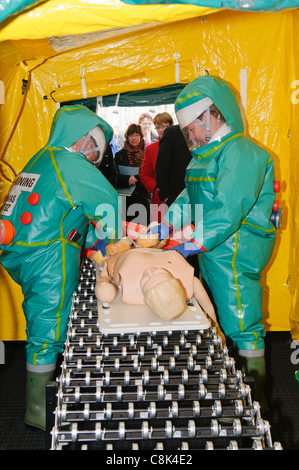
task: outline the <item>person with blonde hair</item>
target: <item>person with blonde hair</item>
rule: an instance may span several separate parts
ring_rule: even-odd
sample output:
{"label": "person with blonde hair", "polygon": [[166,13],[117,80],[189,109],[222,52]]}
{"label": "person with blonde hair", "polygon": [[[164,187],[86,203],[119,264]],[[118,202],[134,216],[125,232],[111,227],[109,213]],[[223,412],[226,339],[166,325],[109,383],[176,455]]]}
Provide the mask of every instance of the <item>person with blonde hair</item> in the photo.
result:
{"label": "person with blonde hair", "polygon": [[141,127],[143,132],[146,146],[158,140],[158,139],[157,135],[153,132],[153,123],[154,125],[153,119],[150,113],[149,112],[145,112],[140,115],[138,119],[138,123]]}

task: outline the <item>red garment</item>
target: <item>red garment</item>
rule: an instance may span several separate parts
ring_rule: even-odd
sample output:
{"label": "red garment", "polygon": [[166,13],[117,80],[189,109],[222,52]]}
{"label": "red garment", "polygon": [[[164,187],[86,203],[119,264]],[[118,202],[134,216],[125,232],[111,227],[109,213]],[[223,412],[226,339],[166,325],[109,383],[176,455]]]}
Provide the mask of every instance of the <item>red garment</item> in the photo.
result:
{"label": "red garment", "polygon": [[[156,220],[160,223],[165,211],[160,212],[163,206],[158,209],[159,206],[164,204],[164,201],[161,201],[158,195],[158,187],[156,190],[156,174],[155,169],[157,157],[159,146],[159,140],[146,147],[144,158],[141,169],[139,175],[140,180],[143,185],[152,195],[151,203],[152,209],[152,220]],[[157,211],[159,212],[157,215]]]}

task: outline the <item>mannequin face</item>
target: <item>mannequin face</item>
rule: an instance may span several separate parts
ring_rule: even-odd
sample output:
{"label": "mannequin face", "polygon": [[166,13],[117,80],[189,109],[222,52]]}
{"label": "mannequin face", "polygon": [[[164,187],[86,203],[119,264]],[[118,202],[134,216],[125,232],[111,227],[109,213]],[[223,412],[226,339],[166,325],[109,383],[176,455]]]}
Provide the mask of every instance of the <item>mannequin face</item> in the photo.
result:
{"label": "mannequin face", "polygon": [[150,268],[145,269],[143,273],[143,275],[140,282],[140,286],[143,294],[144,295],[153,287],[162,282],[168,280],[173,279],[173,277],[166,269],[162,268],[148,267]]}

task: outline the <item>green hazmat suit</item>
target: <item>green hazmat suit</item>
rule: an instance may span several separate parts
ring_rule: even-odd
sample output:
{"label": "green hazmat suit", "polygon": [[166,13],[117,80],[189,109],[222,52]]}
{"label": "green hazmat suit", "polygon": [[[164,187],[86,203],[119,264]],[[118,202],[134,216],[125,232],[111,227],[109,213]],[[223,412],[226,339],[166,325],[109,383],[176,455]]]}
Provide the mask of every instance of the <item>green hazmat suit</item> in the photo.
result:
{"label": "green hazmat suit", "polygon": [[71,306],[72,294],[77,289],[81,251],[90,247],[100,238],[108,242],[118,240],[122,235],[121,205],[116,191],[100,172],[80,153],[69,151],[71,146],[96,126],[100,126],[104,133],[107,144],[112,140],[113,129],[103,120],[84,106],[64,106],[55,113],[48,143],[31,159],[16,179],[6,198],[1,218],[10,220],[15,229],[15,237],[11,243],[0,247],[3,251],[0,257],[0,262],[14,280],[21,285],[24,296],[23,308],[26,319],[27,344],[26,349],[26,362],[32,366],[44,366],[38,370],[49,370],[49,365],[55,364],[58,353],[63,352]]}
{"label": "green hazmat suit", "polygon": [[222,114],[231,130],[217,141],[213,141],[191,151],[192,159],[187,167],[185,179],[186,188],[178,197],[163,219],[177,230],[192,221],[195,228],[191,236],[204,250],[199,256],[200,269],[203,280],[215,303],[220,325],[225,335],[233,341],[239,350],[256,351],[264,349],[264,327],[262,323],[262,289],[260,284],[261,274],[270,259],[275,243],[276,230],[270,219],[275,198],[273,158],[243,133],[243,125],[239,108],[233,91],[226,82],[211,76],[205,76],[197,79],[185,87],[176,100],[175,107],[176,113],[208,96]]}

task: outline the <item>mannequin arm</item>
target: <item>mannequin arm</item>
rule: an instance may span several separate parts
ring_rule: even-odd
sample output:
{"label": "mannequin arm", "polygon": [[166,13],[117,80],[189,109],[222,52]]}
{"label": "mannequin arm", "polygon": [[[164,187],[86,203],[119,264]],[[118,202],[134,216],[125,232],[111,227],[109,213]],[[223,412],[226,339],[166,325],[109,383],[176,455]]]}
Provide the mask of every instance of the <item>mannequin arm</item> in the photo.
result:
{"label": "mannequin arm", "polygon": [[96,282],[95,289],[95,294],[98,300],[104,303],[108,303],[112,302],[117,296],[118,294],[118,289],[116,285],[112,283],[112,282],[109,276],[107,268],[107,263],[105,263],[99,277],[98,281]]}
{"label": "mannequin arm", "polygon": [[224,336],[220,328],[220,326],[217,320],[213,305],[212,304],[208,295],[202,284],[198,278],[194,277],[194,296],[196,300],[198,303],[207,314],[209,318],[211,321],[212,326],[216,327],[217,331],[222,339],[224,346],[226,343],[226,341]]}

